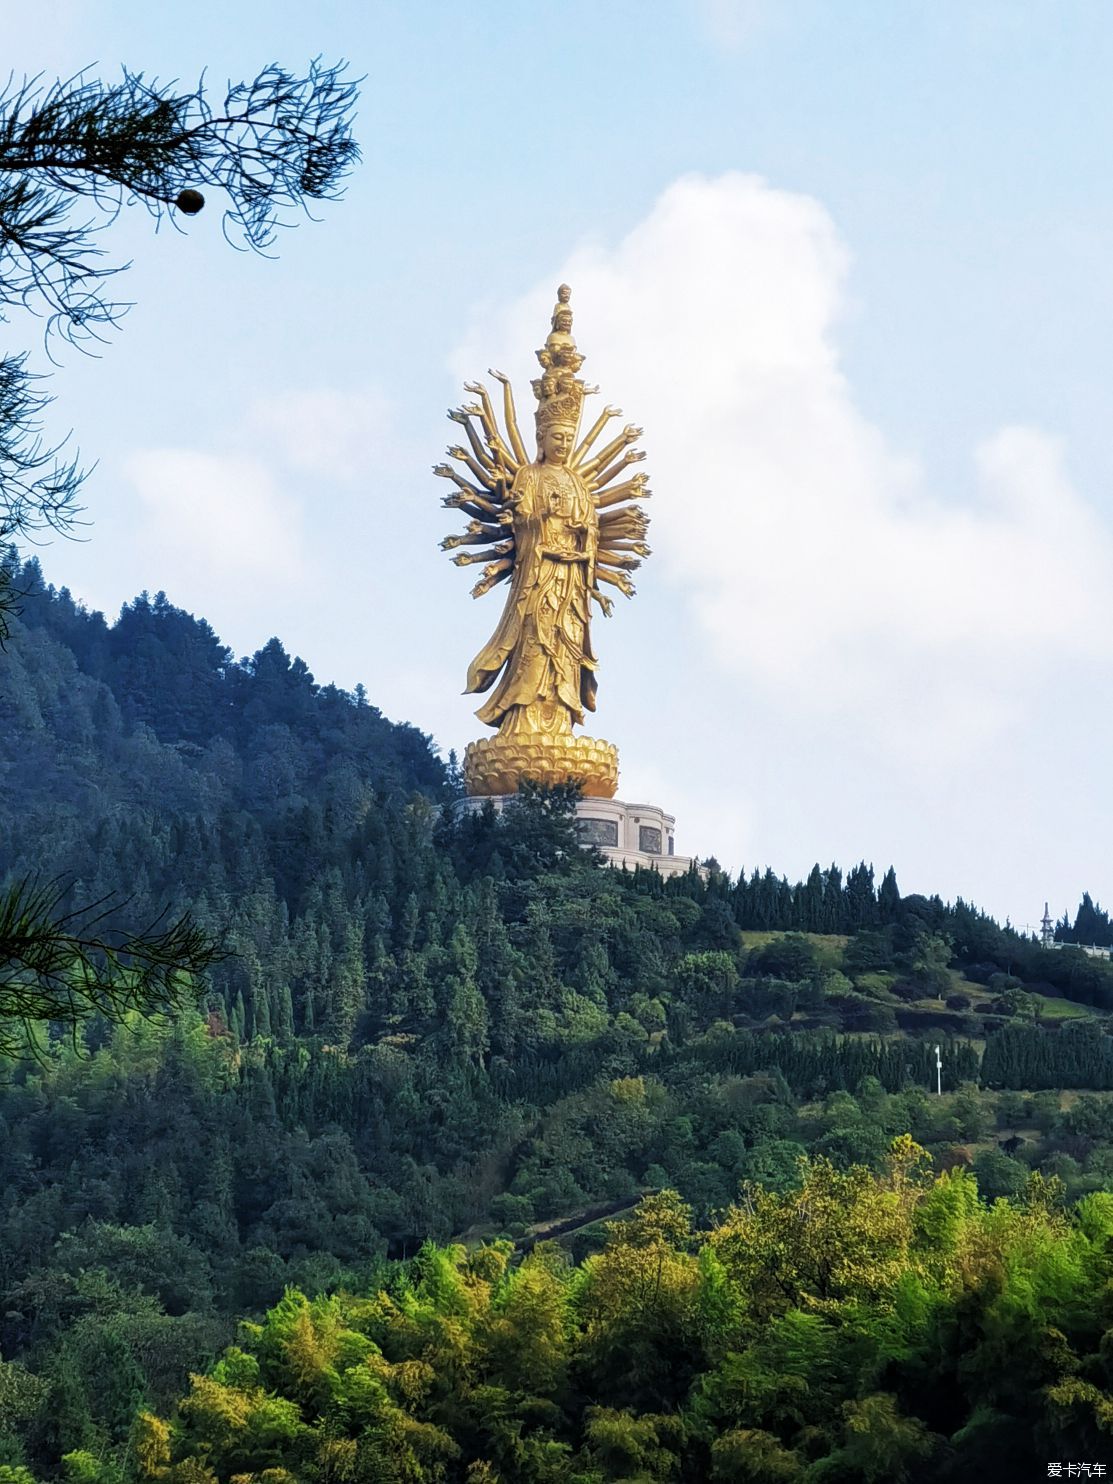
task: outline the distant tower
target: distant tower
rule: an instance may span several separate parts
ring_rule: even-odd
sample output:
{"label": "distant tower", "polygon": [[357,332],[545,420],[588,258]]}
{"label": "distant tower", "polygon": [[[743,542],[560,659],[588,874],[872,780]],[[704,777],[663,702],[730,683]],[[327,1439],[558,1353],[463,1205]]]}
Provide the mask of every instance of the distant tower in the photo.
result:
{"label": "distant tower", "polygon": [[1054,947],[1054,927],[1049,914],[1049,905],[1045,901],[1045,909],[1041,924],[1041,944],[1045,949]]}

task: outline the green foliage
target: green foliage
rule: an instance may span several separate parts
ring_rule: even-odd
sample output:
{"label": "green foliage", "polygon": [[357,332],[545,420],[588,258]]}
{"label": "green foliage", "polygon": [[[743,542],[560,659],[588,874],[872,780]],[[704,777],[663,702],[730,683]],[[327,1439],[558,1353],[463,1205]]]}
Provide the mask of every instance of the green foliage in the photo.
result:
{"label": "green foliage", "polygon": [[980,1188],[988,1199],[1015,1196],[1024,1188],[1028,1173],[1026,1167],[1015,1159],[997,1150],[986,1150],[978,1154],[974,1162],[974,1170]]}
{"label": "green foliage", "polygon": [[769,942],[750,961],[748,968],[751,973],[794,982],[808,981],[816,975],[818,963],[815,951],[808,939],[800,934],[790,933]]}
{"label": "green foliage", "polygon": [[124,1474],[122,1468],[110,1459],[99,1458],[84,1450],[76,1450],[62,1456],[64,1484],[123,1484]]}
{"label": "green foliage", "polygon": [[116,903],[102,901],[68,912],[60,911],[67,891],[56,883],[44,884],[24,879],[0,892],[0,1058],[41,1055],[41,1038],[46,1022],[66,1026],[73,1032],[94,1019],[120,1023],[135,1013],[163,1014],[199,998],[194,976],[202,973],[225,955],[186,914],[164,927],[157,923],[137,931],[113,930],[103,925]]}
{"label": "green foliage", "polygon": [[[968,906],[900,896],[893,875],[816,869],[805,882],[609,873],[574,844],[571,795],[530,791],[505,815],[441,812],[452,785],[424,737],[314,679],[276,640],[238,665],[209,630],[159,597],[137,599],[111,628],[29,574],[26,615],[14,631],[0,725],[0,872],[35,849],[46,873],[73,872],[72,902],[128,890],[137,925],[164,900],[227,939],[233,956],[209,966],[203,1006],[160,1020],[90,1021],[79,1038],[43,1036],[38,1064],[7,1068],[0,1099],[0,1461],[81,1484],[123,1462],[149,1479],[494,1480],[931,1477],[944,1437],[972,1461],[1002,1450],[996,1418],[1037,1426],[997,1377],[1014,1354],[1031,1393],[1050,1396],[1040,1427],[1092,1426],[1110,1386],[1093,1305],[1080,1312],[1074,1292],[1104,1293],[1107,1043],[1092,1012],[1079,1030],[1010,1025],[977,1044],[951,1035],[953,1011],[905,1036],[894,1033],[893,967],[926,999],[936,971],[980,985],[1011,967],[1024,987],[1043,961]],[[1010,1102],[994,1089],[1083,1086],[1092,1098],[1061,1110],[1058,1091]],[[1105,969],[1086,960],[1070,984],[1100,1006]],[[1028,1182],[1034,1166],[1081,1198],[1076,1236],[1052,1181]],[[898,1136],[908,1129],[945,1173],[932,1180]],[[934,1044],[942,1045],[945,1095],[934,1097]],[[505,1230],[518,1244],[468,1245]]]}
{"label": "green foliage", "polygon": [[[710,1231],[694,1234],[686,1207],[672,1191],[650,1197],[629,1219],[610,1224],[605,1247],[574,1270],[550,1248],[515,1263],[508,1246],[428,1248],[377,1291],[312,1300],[293,1290],[205,1375],[194,1375],[173,1425],[145,1413],[132,1439],[140,1475],[148,1479],[283,1475],[443,1481],[540,1481],[795,1480],[942,1481],[986,1462],[988,1447],[1013,1470],[1032,1470],[1073,1445],[1095,1450],[1113,1412],[1103,1354],[1112,1313],[1094,1310],[1094,1284],[1108,1269],[1113,1197],[1093,1198],[1071,1218],[1042,1187],[1016,1202],[986,1205],[967,1174],[928,1176],[924,1153],[906,1137],[894,1140],[882,1175],[802,1160],[798,1188],[779,1197],[754,1188]],[[67,1469],[76,1484],[85,1484],[85,1456]]]}
{"label": "green foliage", "polygon": [[721,950],[688,953],[677,962],[672,977],[674,992],[691,1013],[705,1023],[731,1014],[734,1009],[734,995],[739,979],[737,965],[732,955]]}
{"label": "green foliage", "polygon": [[[254,250],[268,250],[290,211],[312,201],[335,199],[359,152],[350,134],[355,88],[318,59],[301,78],[270,64],[251,81],[232,85],[215,108],[204,83],[186,93],[125,69],[119,83],[104,83],[84,72],[46,86],[40,77],[8,82],[0,98],[0,219],[3,223],[0,306],[21,305],[45,321],[47,340],[58,334],[74,345],[100,344],[127,307],[112,298],[107,283],[127,265],[111,262],[99,239],[127,207],[142,203],[156,222],[175,209],[190,215],[205,205],[198,186],[218,187],[228,202],[224,224]],[[85,899],[80,910],[63,910],[60,886],[25,876],[0,890],[0,1056],[37,1055],[39,1030],[47,1020],[74,1028],[97,1016],[119,1021],[135,1008],[147,1012],[181,1004],[192,994],[192,980],[219,958],[219,947],[188,914],[167,917],[163,903],[142,928],[106,928],[105,919],[125,905],[106,894]],[[78,495],[89,471],[41,436],[42,415],[52,400],[20,352],[0,356],[0,542],[44,531],[70,531],[79,521]],[[35,589],[36,565],[20,575],[13,547],[0,558],[0,646],[9,640],[21,599]]]}

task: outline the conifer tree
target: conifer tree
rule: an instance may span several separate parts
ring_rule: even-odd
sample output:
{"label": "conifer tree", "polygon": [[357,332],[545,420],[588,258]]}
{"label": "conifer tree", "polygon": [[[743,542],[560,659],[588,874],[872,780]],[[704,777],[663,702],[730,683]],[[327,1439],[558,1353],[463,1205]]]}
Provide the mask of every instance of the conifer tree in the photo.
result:
{"label": "conifer tree", "polygon": [[[205,206],[200,187],[218,191],[226,202],[225,228],[254,250],[267,250],[292,209],[335,196],[358,154],[349,129],[356,90],[342,79],[343,68],[313,62],[303,78],[269,65],[252,81],[230,86],[222,102],[214,105],[203,83],[186,92],[125,70],[115,84],[80,73],[66,82],[11,81],[0,99],[0,306],[22,305],[44,318],[49,336],[83,347],[100,344],[127,307],[111,296],[111,279],[127,265],[109,260],[99,241],[125,207],[142,204],[157,223],[169,215],[177,223]],[[188,918],[138,934],[89,932],[60,911],[54,887],[27,878],[0,898],[0,1022],[15,1022],[17,1034],[0,1033],[0,1048],[18,1048],[34,1021],[79,1022],[97,1014],[120,1018],[136,1008],[148,1010],[192,994],[191,982],[218,958],[218,948]],[[46,530],[69,532],[80,514],[77,497],[86,477],[79,456],[44,443],[38,427],[51,398],[20,351],[0,356],[0,545]],[[0,644],[7,636],[20,599],[11,560],[0,562]],[[158,595],[153,617],[164,618],[165,597]],[[90,915],[101,921],[108,905],[100,900]],[[137,616],[145,623],[153,614],[146,601]]]}
{"label": "conifer tree", "polygon": [[901,907],[901,895],[897,884],[894,867],[890,866],[883,877],[878,893],[878,920],[882,925],[897,922]]}

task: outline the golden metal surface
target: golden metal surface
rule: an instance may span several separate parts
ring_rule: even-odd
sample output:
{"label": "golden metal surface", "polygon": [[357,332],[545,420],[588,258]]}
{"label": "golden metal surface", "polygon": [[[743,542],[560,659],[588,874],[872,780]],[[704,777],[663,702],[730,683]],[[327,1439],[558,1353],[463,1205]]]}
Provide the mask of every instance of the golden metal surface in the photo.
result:
{"label": "golden metal surface", "polygon": [[608,616],[613,606],[601,583],[632,597],[635,589],[628,575],[650,551],[644,540],[649,519],[635,502],[650,495],[642,472],[614,486],[611,481],[645,454],[631,448],[643,431],[631,424],[596,453],[591,452],[607,424],[622,412],[608,405],[582,440],[578,440],[584,398],[596,391],[576,376],[584,362],[573,337],[569,287],[561,284],[545,346],[536,353],[543,372],[533,383],[538,454],[528,461],[509,380],[498,370],[490,373],[502,386],[503,435],[487,388],[471,382],[465,388],[476,400],[447,414],[466,431],[467,445],[450,446],[447,454],[468,472],[440,463],[433,471],[458,487],[442,503],[470,517],[465,533],[446,537],[441,548],[477,547],[452,558],[457,565],[485,564],[472,596],[480,597],[505,580],[511,584],[497,629],[469,667],[466,693],[492,693],[475,714],[499,734],[468,746],[465,762],[465,785],[472,796],[514,792],[521,778],[552,784],[579,777],[586,795],[612,797],[617,786],[617,754],[611,744],[571,734],[595,706],[597,665],[590,634],[592,601]]}
{"label": "golden metal surface", "polygon": [[519,733],[507,735],[500,733],[468,744],[465,750],[463,770],[467,795],[471,797],[514,794],[523,779],[551,784],[572,779],[579,780],[584,797],[611,798],[616,794],[618,779],[618,752],[612,744],[585,736]]}

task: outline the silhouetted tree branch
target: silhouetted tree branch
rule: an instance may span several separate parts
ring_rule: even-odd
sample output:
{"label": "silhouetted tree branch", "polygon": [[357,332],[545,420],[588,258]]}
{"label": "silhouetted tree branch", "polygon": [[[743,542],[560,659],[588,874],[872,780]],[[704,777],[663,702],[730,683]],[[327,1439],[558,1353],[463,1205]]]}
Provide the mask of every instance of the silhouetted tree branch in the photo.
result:
{"label": "silhouetted tree branch", "polygon": [[34,1025],[43,1022],[60,1022],[73,1028],[96,1016],[116,1023],[132,1012],[148,1015],[171,1010],[197,998],[196,975],[228,955],[186,915],[166,925],[161,919],[135,934],[113,928],[109,920],[127,905],[113,896],[66,913],[61,910],[67,888],[60,882],[41,883],[27,878],[0,894],[0,1056],[14,1056],[34,1045]]}
{"label": "silhouetted tree branch", "polygon": [[[203,81],[188,92],[125,70],[119,83],[107,83],[84,74],[43,87],[39,79],[10,84],[0,96],[0,317],[5,307],[22,307],[46,319],[47,346],[57,337],[86,348],[103,340],[129,306],[110,296],[109,282],[129,264],[110,260],[99,236],[128,204],[143,204],[156,220],[194,214],[205,205],[200,187],[218,190],[226,202],[223,225],[228,240],[263,253],[272,246],[278,229],[315,201],[335,199],[359,153],[350,131],[357,86],[344,78],[344,64],[327,66],[316,60],[300,78],[272,63],[252,81],[229,85],[220,105],[212,104]],[[22,353],[0,357],[0,541],[44,530],[71,531],[81,513],[76,496],[88,472],[78,457],[42,440],[40,419],[52,398],[39,387]],[[10,589],[0,587],[0,641],[15,603]]]}
{"label": "silhouetted tree branch", "polygon": [[[345,65],[327,66],[317,59],[300,78],[271,63],[251,81],[229,85],[219,105],[212,102],[203,81],[188,91],[124,70],[121,80],[110,84],[81,73],[66,81],[13,80],[0,95],[0,312],[19,307],[45,319],[47,351],[56,338],[87,349],[102,341],[129,306],[110,295],[109,282],[129,264],[110,259],[100,239],[126,205],[143,204],[158,223],[203,209],[202,187],[222,194],[225,236],[232,244],[266,253],[293,212],[335,197],[360,153],[350,133],[357,86],[344,78]],[[59,917],[64,892],[25,880],[0,896],[0,1053],[17,1051],[34,1021],[63,1021],[74,1028],[96,1014],[116,1021],[134,1009],[147,1014],[192,992],[192,979],[221,954],[189,917],[136,934],[113,932],[104,921],[120,902],[101,902]],[[52,400],[20,352],[0,356],[0,545],[44,531],[71,532],[82,513],[76,497],[88,473],[79,456],[43,438],[41,417]],[[18,603],[10,563],[0,563],[0,645]]]}

